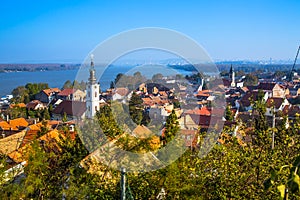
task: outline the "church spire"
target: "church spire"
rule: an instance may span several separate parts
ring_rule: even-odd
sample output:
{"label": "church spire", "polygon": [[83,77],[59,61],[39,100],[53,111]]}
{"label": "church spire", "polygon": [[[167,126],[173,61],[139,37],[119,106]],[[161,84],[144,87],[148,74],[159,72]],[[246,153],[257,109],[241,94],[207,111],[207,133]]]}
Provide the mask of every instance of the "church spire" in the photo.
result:
{"label": "church spire", "polygon": [[88,80],[88,84],[86,86],[86,117],[90,119],[91,119],[95,116],[97,111],[99,111],[99,104],[100,88],[100,84],[96,82],[95,70],[94,63],[93,55],[91,55],[91,57],[90,70],[89,68],[90,75]]}
{"label": "church spire", "polygon": [[231,87],[235,87],[236,86],[235,81],[235,73],[232,65],[231,63],[231,67],[230,70],[229,75],[231,79]]}
{"label": "church spire", "polygon": [[95,72],[94,65],[94,56],[92,53],[91,57],[90,72],[89,83],[91,84],[95,84],[96,82]]}
{"label": "church spire", "polygon": [[91,68],[94,68],[94,55],[92,53],[90,57],[91,59]]}
{"label": "church spire", "polygon": [[231,63],[230,71],[229,72],[230,77],[234,71],[232,64]]}

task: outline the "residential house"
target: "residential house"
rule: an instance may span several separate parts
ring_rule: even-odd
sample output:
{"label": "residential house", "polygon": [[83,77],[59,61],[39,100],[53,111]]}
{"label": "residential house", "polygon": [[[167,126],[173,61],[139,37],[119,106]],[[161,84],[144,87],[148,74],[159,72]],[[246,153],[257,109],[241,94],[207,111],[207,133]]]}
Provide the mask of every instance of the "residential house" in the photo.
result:
{"label": "residential house", "polygon": [[57,94],[58,99],[64,100],[79,101],[84,101],[86,97],[86,96],[85,92],[82,91],[78,89],[67,88],[67,89],[62,90],[61,92]]}
{"label": "residential house", "polygon": [[6,155],[18,149],[20,146],[26,133],[26,130],[24,130],[19,132],[1,139],[0,140],[0,154],[2,154]]}
{"label": "residential house", "polygon": [[0,121],[0,131],[7,131],[11,130],[11,126],[9,125],[10,124],[5,121]]}
{"label": "residential house", "polygon": [[268,116],[272,116],[274,112],[277,113],[279,111],[283,111],[283,110],[285,106],[289,106],[289,102],[285,98],[281,98],[271,97],[273,98],[268,98],[267,102],[266,103],[267,108],[266,111],[266,115]]}
{"label": "residential house", "polygon": [[162,120],[166,119],[167,116],[169,116],[174,108],[173,104],[168,104],[170,105],[165,104],[165,105],[158,106],[154,106],[149,109],[149,117],[152,119],[162,119]]}
{"label": "residential house", "polygon": [[[258,100],[259,93],[260,92],[256,90],[254,91],[249,91],[238,101],[236,106],[243,111],[248,111],[252,110],[253,102]],[[267,91],[263,91],[263,97],[262,97],[264,102],[266,102],[269,97],[269,93]]]}
{"label": "residential house", "polygon": [[197,97],[198,101],[203,101],[207,100],[207,99],[210,95],[211,91],[209,90],[202,90],[198,92],[195,96]]}
{"label": "residential house", "polygon": [[14,119],[9,121],[9,125],[10,125],[12,130],[23,130],[28,127],[29,123],[23,118],[16,118],[18,119]]}
{"label": "residential house", "polygon": [[35,99],[41,101],[43,103],[47,103],[47,104],[51,102],[52,100],[56,98],[56,96],[60,91],[61,93],[61,90],[57,88],[48,88],[50,89],[45,89],[41,91],[37,94],[35,95]]}
{"label": "residential house", "polygon": [[29,110],[37,110],[44,109],[45,107],[43,103],[41,101],[37,100],[34,100],[26,104],[26,108]]}
{"label": "residential house", "polygon": [[179,123],[183,129],[194,130],[198,130],[199,126],[204,129],[209,127],[210,123],[211,115],[212,111],[205,106],[200,109],[187,110],[187,111],[183,113],[182,117],[179,122]]}
{"label": "residential house", "polygon": [[261,90],[269,92],[270,97],[274,97],[283,98],[285,97],[285,88],[283,86],[273,82],[263,82],[259,83],[259,84],[256,89],[259,90]]}
{"label": "residential house", "polygon": [[118,100],[124,100],[129,91],[128,88],[117,88],[113,90],[112,95],[112,99],[113,101]]}

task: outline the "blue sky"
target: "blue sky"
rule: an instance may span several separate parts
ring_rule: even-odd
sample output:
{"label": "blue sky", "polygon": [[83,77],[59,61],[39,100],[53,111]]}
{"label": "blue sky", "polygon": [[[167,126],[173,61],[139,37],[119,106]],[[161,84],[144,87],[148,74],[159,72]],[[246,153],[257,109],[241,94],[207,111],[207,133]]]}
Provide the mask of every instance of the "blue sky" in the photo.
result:
{"label": "blue sky", "polygon": [[270,58],[277,59],[294,59],[298,45],[300,45],[300,28],[299,24],[300,14],[300,0],[261,1],[257,0],[237,1],[210,0],[204,1],[195,0],[185,1],[157,0],[105,0],[53,0],[35,1],[31,0],[21,1],[1,1],[0,14],[0,63],[45,62],[55,62],[82,61],[85,57],[97,44],[111,36],[130,29],[144,27],[159,27],[173,29],[188,35],[204,47],[213,59],[231,60],[236,59],[249,59],[253,60],[260,59],[269,60]]}

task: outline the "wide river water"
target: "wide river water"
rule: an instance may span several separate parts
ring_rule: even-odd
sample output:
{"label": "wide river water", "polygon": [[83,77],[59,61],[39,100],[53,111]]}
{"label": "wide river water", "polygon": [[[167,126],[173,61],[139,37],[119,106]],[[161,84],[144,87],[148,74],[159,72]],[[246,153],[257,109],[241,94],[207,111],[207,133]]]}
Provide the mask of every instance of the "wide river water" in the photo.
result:
{"label": "wide river water", "polygon": [[[48,83],[50,87],[56,87],[61,88],[66,81],[69,80],[73,81],[75,79],[79,81],[82,79],[78,77],[78,70],[66,70],[62,71],[44,71],[26,72],[24,71],[20,72],[16,72],[0,73],[0,97],[11,93],[14,88],[25,85],[28,83]],[[131,76],[134,72],[139,71],[148,78],[150,78],[155,74],[160,73],[166,76],[178,74],[186,75],[192,73],[184,70],[174,70],[167,67],[158,66],[152,65],[154,66],[146,66],[140,67],[124,66],[120,67],[116,66],[112,66],[105,70],[100,79],[99,78],[100,76],[99,71],[96,67],[97,74],[97,78],[99,79],[101,89],[104,90],[108,88],[111,81],[113,81],[118,73],[130,74]],[[88,77],[88,70],[87,69],[84,78],[86,82]]]}

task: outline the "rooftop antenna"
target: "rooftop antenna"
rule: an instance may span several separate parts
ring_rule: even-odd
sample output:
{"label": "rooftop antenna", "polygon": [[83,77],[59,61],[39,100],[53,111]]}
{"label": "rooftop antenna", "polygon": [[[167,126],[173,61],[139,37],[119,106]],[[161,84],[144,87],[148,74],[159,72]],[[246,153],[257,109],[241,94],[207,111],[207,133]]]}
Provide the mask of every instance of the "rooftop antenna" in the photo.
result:
{"label": "rooftop antenna", "polygon": [[292,74],[295,68],[295,67],[299,53],[300,49],[300,45],[299,45],[296,56],[294,62],[292,69],[290,72],[289,77],[289,81],[292,81]]}

